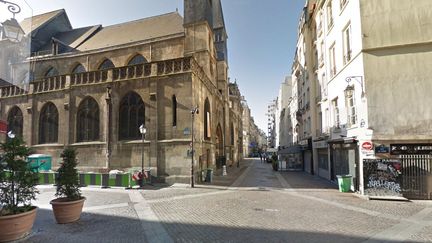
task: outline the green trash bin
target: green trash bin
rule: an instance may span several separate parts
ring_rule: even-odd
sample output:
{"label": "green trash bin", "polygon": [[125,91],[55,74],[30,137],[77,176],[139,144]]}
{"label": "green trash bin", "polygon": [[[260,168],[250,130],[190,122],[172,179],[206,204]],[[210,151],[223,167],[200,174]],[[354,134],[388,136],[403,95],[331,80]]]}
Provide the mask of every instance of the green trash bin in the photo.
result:
{"label": "green trash bin", "polygon": [[212,181],[213,173],[213,169],[208,168],[207,171],[207,172],[206,176],[205,181],[211,183]]}
{"label": "green trash bin", "polygon": [[337,175],[338,181],[339,191],[342,192],[349,192],[351,187],[351,183],[352,177],[351,175]]}
{"label": "green trash bin", "polygon": [[50,155],[40,154],[33,154],[29,156],[28,155],[28,160],[30,168],[35,172],[44,171],[50,171],[52,166],[52,158]]}

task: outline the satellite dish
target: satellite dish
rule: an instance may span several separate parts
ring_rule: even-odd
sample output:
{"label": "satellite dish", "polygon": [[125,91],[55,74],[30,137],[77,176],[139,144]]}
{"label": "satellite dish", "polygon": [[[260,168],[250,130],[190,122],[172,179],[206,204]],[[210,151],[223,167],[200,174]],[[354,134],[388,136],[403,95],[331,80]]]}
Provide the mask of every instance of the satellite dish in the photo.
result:
{"label": "satellite dish", "polygon": [[12,139],[15,138],[15,134],[11,131],[10,130],[7,134],[8,137]]}

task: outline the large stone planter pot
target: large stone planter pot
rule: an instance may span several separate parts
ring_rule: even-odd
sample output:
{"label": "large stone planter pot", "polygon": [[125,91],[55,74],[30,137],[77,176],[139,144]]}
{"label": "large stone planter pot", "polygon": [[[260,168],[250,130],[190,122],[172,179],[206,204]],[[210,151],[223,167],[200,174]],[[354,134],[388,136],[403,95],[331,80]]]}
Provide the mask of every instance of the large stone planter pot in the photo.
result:
{"label": "large stone planter pot", "polygon": [[36,217],[37,207],[34,207],[33,209],[27,212],[22,213],[14,215],[0,216],[0,242],[4,242],[16,240],[27,236],[30,232],[33,226]]}
{"label": "large stone planter pot", "polygon": [[85,199],[84,196],[82,199],[71,201],[65,198],[58,198],[51,201],[49,202],[52,206],[54,215],[56,220],[58,224],[64,224],[74,222],[80,219],[80,217],[84,203]]}

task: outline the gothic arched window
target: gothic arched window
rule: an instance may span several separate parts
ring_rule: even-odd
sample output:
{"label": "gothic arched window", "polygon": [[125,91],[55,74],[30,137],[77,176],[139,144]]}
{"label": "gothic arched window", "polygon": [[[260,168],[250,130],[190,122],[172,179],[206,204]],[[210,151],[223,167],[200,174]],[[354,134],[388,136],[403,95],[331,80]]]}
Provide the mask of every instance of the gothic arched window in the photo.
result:
{"label": "gothic arched window", "polygon": [[9,112],[7,119],[8,125],[8,131],[12,131],[15,135],[22,138],[23,136],[23,115],[21,109],[16,106],[14,106]]}
{"label": "gothic arched window", "polygon": [[172,126],[177,126],[177,100],[175,95],[173,95],[172,98]]}
{"label": "gothic arched window", "polygon": [[58,112],[56,106],[52,103],[50,102],[46,104],[42,108],[39,121],[39,142],[40,144],[49,143],[54,143],[58,142]]}
{"label": "gothic arched window", "polygon": [[99,70],[103,70],[110,69],[115,67],[111,60],[107,59],[105,59],[100,65],[98,69]]}
{"label": "gothic arched window", "polygon": [[120,103],[119,112],[119,140],[129,140],[140,139],[141,135],[139,130],[139,126],[145,123],[145,108],[144,103],[141,98],[137,93],[133,92],[129,92],[129,93],[125,95],[122,99]]}
{"label": "gothic arched window", "polygon": [[204,139],[209,140],[211,136],[211,118],[210,113],[211,115],[210,104],[208,98],[206,98],[204,106]]}
{"label": "gothic arched window", "polygon": [[56,68],[52,67],[51,68],[50,67],[46,73],[45,72],[45,77],[49,78],[48,77],[58,76],[59,74]]}
{"label": "gothic arched window", "polygon": [[73,74],[83,73],[87,71],[86,70],[82,64],[77,64],[79,65],[76,65],[72,71],[72,75]]}
{"label": "gothic arched window", "polygon": [[142,55],[138,54],[134,56],[128,63],[128,65],[135,65],[147,63],[147,61]]}
{"label": "gothic arched window", "polygon": [[77,142],[96,141],[99,139],[99,109],[98,104],[92,97],[88,97],[82,101],[79,106],[77,114]]}

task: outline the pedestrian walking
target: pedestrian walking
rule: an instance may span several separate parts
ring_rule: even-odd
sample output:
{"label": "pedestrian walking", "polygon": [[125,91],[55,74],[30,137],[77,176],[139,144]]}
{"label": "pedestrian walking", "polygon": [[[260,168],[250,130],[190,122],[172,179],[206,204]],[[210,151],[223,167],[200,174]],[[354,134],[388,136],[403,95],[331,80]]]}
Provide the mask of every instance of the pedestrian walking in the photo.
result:
{"label": "pedestrian walking", "polygon": [[259,153],[260,161],[262,164],[263,160],[262,153],[260,151]]}

